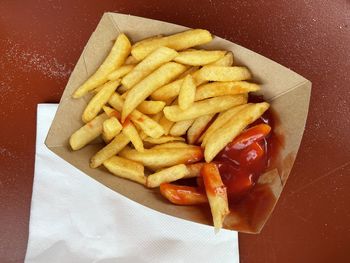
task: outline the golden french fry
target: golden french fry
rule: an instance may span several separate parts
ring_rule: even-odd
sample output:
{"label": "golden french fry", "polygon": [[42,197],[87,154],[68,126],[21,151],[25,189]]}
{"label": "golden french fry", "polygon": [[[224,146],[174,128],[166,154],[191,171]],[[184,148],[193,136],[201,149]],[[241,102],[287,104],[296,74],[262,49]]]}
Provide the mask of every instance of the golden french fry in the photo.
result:
{"label": "golden french fry", "polygon": [[171,127],[170,131],[170,135],[175,136],[179,136],[184,135],[193,123],[194,121],[194,119],[189,119],[191,120],[186,120],[177,122]]}
{"label": "golden french fry", "polygon": [[203,178],[205,188],[212,214],[214,226],[216,231],[220,230],[222,228],[224,220],[229,211],[228,203],[227,192],[226,188],[221,179],[219,171],[217,167],[214,163],[205,163],[201,171],[201,174]]}
{"label": "golden french fry", "polygon": [[110,52],[104,61],[101,65],[93,75],[89,77],[89,79],[76,90],[73,95],[73,98],[79,98],[85,95],[89,91],[103,84],[108,80],[107,77],[108,75],[122,65],[129,54],[131,49],[131,45],[128,39],[125,34],[120,34]]}
{"label": "golden french fry", "polygon": [[238,81],[236,82],[214,82],[206,84],[200,86],[196,89],[195,100],[196,101],[202,100],[207,98],[220,96],[241,94],[260,90],[260,86],[256,84],[243,81]]}
{"label": "golden french fry", "polygon": [[166,47],[159,47],[138,64],[134,68],[131,72],[130,72],[122,79],[122,83],[125,88],[129,89],[139,82],[155,70],[164,64],[170,61],[179,54],[174,50]]}
{"label": "golden french fry", "polygon": [[206,145],[207,139],[217,130],[222,126],[225,124],[232,118],[241,110],[249,105],[250,104],[245,104],[237,106],[220,113],[213,123],[212,123],[201,137],[198,142],[202,142],[202,147]]}
{"label": "golden french fry", "polygon": [[119,177],[125,178],[139,183],[143,185],[145,185],[147,180],[145,175],[144,174],[144,167],[142,164],[126,159],[116,156],[114,156],[109,159],[103,162],[103,165],[113,174]]}
{"label": "golden french fry", "polygon": [[103,87],[89,102],[84,111],[82,116],[82,120],[86,123],[90,121],[97,116],[97,114],[101,111],[102,107],[106,104],[113,93],[114,93],[120,82],[119,80],[115,81],[110,81],[103,85]]}
{"label": "golden french fry", "polygon": [[193,146],[191,145],[190,145],[184,142],[167,142],[169,143],[165,143],[153,146],[152,149],[171,148],[184,148]]}
{"label": "golden french fry", "polygon": [[184,78],[182,78],[174,81],[158,89],[150,95],[153,100],[159,100],[166,101],[166,100],[175,98],[179,93],[184,80]]}
{"label": "golden french fry", "polygon": [[173,62],[168,62],[153,72],[137,84],[129,91],[125,100],[124,106],[122,112],[122,121],[124,121],[127,116],[143,101],[157,89],[162,86],[170,82],[180,74],[186,70],[186,67],[180,64]]}
{"label": "golden french fry", "polygon": [[203,151],[201,147],[195,146],[184,148],[173,148],[149,149],[145,149],[144,152],[139,152],[133,149],[127,147],[118,154],[125,158],[141,163],[145,166],[151,169],[156,170],[160,168],[173,166],[179,164],[188,164],[197,162],[203,158]]}
{"label": "golden french fry", "polygon": [[127,57],[124,64],[126,65],[130,65],[137,64],[139,61],[131,55]]}
{"label": "golden french fry", "polygon": [[163,112],[162,111],[158,112],[158,113],[153,115],[152,118],[154,121],[159,122],[163,115]]}
{"label": "golden french fry", "polygon": [[[130,119],[132,120],[134,124],[139,126],[147,135],[153,138],[158,138],[164,134],[164,130],[162,126],[155,121],[150,118],[146,115],[143,114],[137,110],[134,110],[130,115]],[[119,111],[121,111],[123,107],[124,102],[122,98],[116,93],[114,93],[110,98],[108,102],[112,107]]]}
{"label": "golden french fry", "polygon": [[116,117],[110,117],[110,118],[104,121],[103,126],[102,137],[103,135],[104,140],[109,142],[111,140],[116,136],[119,134],[123,127],[122,126]]}
{"label": "golden french fry", "polygon": [[204,164],[206,163],[203,162],[198,163],[190,164],[186,165],[189,172],[190,173],[183,178],[188,178],[199,177],[201,172],[201,170]]}
{"label": "golden french fry", "polygon": [[193,29],[165,37],[149,39],[142,42],[137,43],[133,45],[131,52],[133,56],[138,60],[142,60],[144,58],[149,54],[156,49],[161,46],[165,46],[177,50],[183,50],[192,47],[210,42],[213,39],[209,31],[201,29]]}
{"label": "golden french fry", "polygon": [[193,66],[195,67],[191,67],[184,72],[178,76],[178,80],[179,79],[183,78],[190,74],[192,74],[197,71],[198,71],[199,67],[197,66]]}
{"label": "golden french fry", "polygon": [[196,86],[193,79],[191,75],[188,75],[185,77],[179,92],[178,102],[180,109],[185,110],[190,107],[193,103],[195,98],[196,92]]}
{"label": "golden french fry", "polygon": [[128,73],[136,66],[131,64],[129,65],[124,65],[120,67],[108,75],[107,78],[110,80],[116,80],[121,78],[128,74]]}
{"label": "golden french fry", "polygon": [[137,45],[143,44],[155,39],[159,39],[165,36],[162,34],[158,34],[160,35],[156,35],[154,36],[148,37],[137,42],[133,45],[133,48],[139,46]]}
{"label": "golden french fry", "polygon": [[208,81],[237,81],[246,80],[251,78],[251,75],[249,71],[246,67],[241,67],[235,66],[231,67],[219,66],[203,66],[199,71],[198,75],[196,75],[196,79]]}
{"label": "golden french fry", "polygon": [[207,114],[209,115],[204,115],[197,118],[187,132],[187,140],[189,144],[194,144],[201,135],[209,123],[215,115],[216,114]]}
{"label": "golden french fry", "polygon": [[102,129],[103,123],[109,117],[104,113],[102,113],[89,122],[72,134],[69,141],[70,145],[73,150],[78,150],[80,149],[96,138],[102,133]]}
{"label": "golden french fry", "polygon": [[156,114],[162,111],[166,104],[164,101],[144,101],[140,103],[141,104],[137,107],[137,111],[138,110],[144,114],[151,115]]}
{"label": "golden french fry", "polygon": [[152,144],[161,144],[169,142],[178,141],[185,141],[185,139],[181,137],[165,136],[161,136],[163,137],[155,138],[149,137],[144,139],[144,141],[148,142]]}
{"label": "golden french fry", "polygon": [[171,129],[174,124],[175,123],[167,119],[164,115],[163,113],[163,115],[160,119],[159,121],[159,125],[161,125],[164,131],[164,135],[168,135]]}
{"label": "golden french fry", "polygon": [[129,120],[127,120],[123,123],[123,127],[122,131],[124,135],[128,137],[131,142],[134,146],[137,151],[142,152],[144,151],[144,148],[142,140],[140,137],[136,128]]}
{"label": "golden french fry", "polygon": [[227,52],[227,54],[223,57],[216,61],[212,63],[208,64],[209,67],[209,65],[212,66],[232,66],[234,61],[234,57],[232,52]]}
{"label": "golden french fry", "polygon": [[194,66],[201,66],[209,64],[214,62],[224,57],[226,53],[226,51],[215,51],[209,50],[211,51],[205,50],[191,50],[187,51],[184,51],[180,52],[178,56],[174,59],[174,61],[182,64]]}
{"label": "golden french fry", "polygon": [[246,103],[247,101],[247,96],[241,95],[236,95],[234,96],[222,96],[204,100],[202,101],[194,102],[192,106],[187,109],[183,111],[177,105],[169,106],[165,107],[163,111],[166,118],[171,121],[175,122],[185,120],[194,119],[203,115],[212,114],[226,110],[234,106]]}
{"label": "golden french fry", "polygon": [[113,140],[99,151],[91,158],[90,163],[90,167],[92,168],[96,168],[99,166],[105,161],[118,153],[130,142],[129,138],[124,135],[123,133],[119,133]]}
{"label": "golden french fry", "polygon": [[205,147],[205,158],[206,162],[211,162],[218,153],[230,142],[238,135],[242,132],[245,127],[252,123],[257,119],[269,108],[269,104],[265,102],[261,102],[263,103],[252,104],[242,109],[229,120],[226,124],[222,126],[211,134],[211,135],[207,140]]}
{"label": "golden french fry", "polygon": [[168,168],[166,168],[160,171],[150,175],[147,177],[146,186],[150,188],[154,188],[159,186],[161,185],[159,184],[172,182],[180,179],[189,174],[189,172],[185,164],[179,164]]}
{"label": "golden french fry", "polygon": [[108,116],[109,117],[114,117],[118,119],[119,121],[121,117],[121,116],[119,112],[116,110],[108,106],[103,106],[103,110]]}
{"label": "golden french fry", "polygon": [[160,193],[173,204],[182,205],[196,205],[208,203],[208,200],[206,194],[204,193],[199,189],[194,187],[181,185],[177,185],[166,183],[162,183],[160,186]]}

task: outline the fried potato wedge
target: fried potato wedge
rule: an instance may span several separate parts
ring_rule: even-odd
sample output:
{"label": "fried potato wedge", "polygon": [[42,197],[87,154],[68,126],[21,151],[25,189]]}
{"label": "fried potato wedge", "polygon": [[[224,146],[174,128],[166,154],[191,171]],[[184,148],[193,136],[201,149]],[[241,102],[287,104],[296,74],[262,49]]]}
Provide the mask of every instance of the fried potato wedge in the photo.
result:
{"label": "fried potato wedge", "polygon": [[86,93],[103,84],[108,80],[108,75],[118,68],[123,64],[130,53],[131,48],[131,44],[129,40],[125,34],[120,34],[117,38],[115,43],[110,52],[104,61],[94,74],[88,78],[88,80],[79,87],[73,94],[73,98],[79,98],[85,95]]}
{"label": "fried potato wedge", "polygon": [[147,177],[146,186],[150,188],[154,188],[159,186],[163,183],[167,183],[175,181],[180,179],[186,176],[189,172],[185,164],[179,164],[168,168],[166,168],[158,172],[152,174]]}
{"label": "fried potato wedge", "polygon": [[146,184],[146,177],[144,174],[144,166],[141,164],[118,156],[114,156],[109,159],[103,162],[103,164],[112,174],[122,178],[128,179],[144,185]]}
{"label": "fried potato wedge", "polygon": [[265,102],[260,103],[252,104],[242,109],[232,118],[224,125],[212,133],[210,137],[207,140],[205,147],[205,158],[206,162],[211,162],[220,151],[230,142],[243,131],[243,129],[256,120],[269,108],[269,104]]}

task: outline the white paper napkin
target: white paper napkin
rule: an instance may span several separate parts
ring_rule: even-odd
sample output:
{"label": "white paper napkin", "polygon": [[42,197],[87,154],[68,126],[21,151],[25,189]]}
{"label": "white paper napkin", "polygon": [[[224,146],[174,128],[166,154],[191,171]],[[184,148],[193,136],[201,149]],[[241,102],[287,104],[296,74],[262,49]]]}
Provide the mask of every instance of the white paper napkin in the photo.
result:
{"label": "white paper napkin", "polygon": [[222,230],[216,235],[212,227],[190,222],[162,214],[138,204],[111,190],[87,176],[77,169],[54,154],[43,144],[57,108],[56,104],[39,104],[37,110],[37,129],[35,171],[31,209],[28,246],[25,262],[63,263],[97,262],[101,263],[118,262],[199,262],[239,262],[237,232]]}

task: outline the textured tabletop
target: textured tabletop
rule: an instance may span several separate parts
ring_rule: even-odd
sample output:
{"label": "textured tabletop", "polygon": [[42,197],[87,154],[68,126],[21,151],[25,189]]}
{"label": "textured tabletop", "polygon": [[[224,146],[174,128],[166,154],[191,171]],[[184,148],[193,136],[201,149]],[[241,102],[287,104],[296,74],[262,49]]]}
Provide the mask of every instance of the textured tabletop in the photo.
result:
{"label": "textured tabletop", "polygon": [[27,243],[30,206],[34,168],[36,109],[37,103],[58,102],[71,72],[85,44],[105,11],[125,13],[166,21],[196,28],[205,28],[218,35],[270,58],[311,80],[313,84],[308,121],[299,153],[285,189],[272,216],[260,235],[240,234],[240,248],[241,262],[350,262],[350,207],[350,138],[350,2],[345,0],[323,1],[300,0],[256,1],[197,1],[193,0],[163,1],[120,0],[114,1],[81,0],[39,1],[1,0],[0,5],[0,158],[0,262],[23,262]]}

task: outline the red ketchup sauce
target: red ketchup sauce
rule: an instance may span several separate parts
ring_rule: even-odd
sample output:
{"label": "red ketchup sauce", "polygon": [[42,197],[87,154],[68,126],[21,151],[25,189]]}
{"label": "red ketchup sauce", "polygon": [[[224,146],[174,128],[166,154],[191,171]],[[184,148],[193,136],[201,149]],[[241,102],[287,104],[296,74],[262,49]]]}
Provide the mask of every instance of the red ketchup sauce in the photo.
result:
{"label": "red ketchup sauce", "polygon": [[[228,199],[230,204],[233,204],[238,202],[248,194],[252,189],[262,173],[264,173],[269,165],[271,157],[275,151],[273,148],[274,144],[273,141],[274,119],[271,110],[267,110],[260,118],[250,125],[218,154],[214,160],[219,169],[222,180],[227,188]],[[248,100],[251,102],[259,102],[263,101],[262,97],[252,97]]]}

